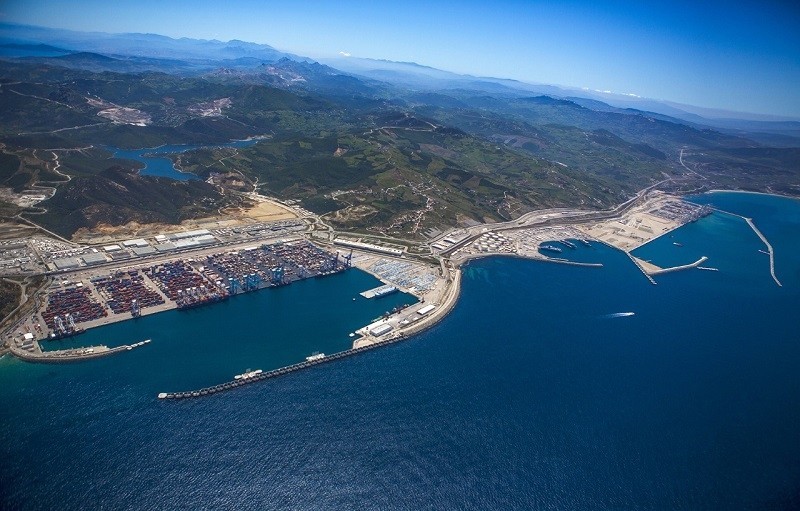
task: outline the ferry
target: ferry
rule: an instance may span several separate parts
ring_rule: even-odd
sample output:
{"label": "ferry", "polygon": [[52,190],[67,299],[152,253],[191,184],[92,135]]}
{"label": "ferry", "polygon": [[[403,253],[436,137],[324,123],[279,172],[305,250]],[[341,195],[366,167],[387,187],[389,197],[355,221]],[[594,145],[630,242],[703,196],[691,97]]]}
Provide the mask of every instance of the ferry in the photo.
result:
{"label": "ferry", "polygon": [[315,353],[311,355],[307,357],[306,356],[306,361],[311,362],[323,359],[326,355],[323,353]]}
{"label": "ferry", "polygon": [[608,318],[613,318],[630,317],[635,315],[635,312],[621,312],[617,313],[613,313],[606,316]]}
{"label": "ferry", "polygon": [[235,376],[234,379],[237,380],[243,380],[252,378],[264,372],[260,369],[253,371],[248,371],[244,373]]}

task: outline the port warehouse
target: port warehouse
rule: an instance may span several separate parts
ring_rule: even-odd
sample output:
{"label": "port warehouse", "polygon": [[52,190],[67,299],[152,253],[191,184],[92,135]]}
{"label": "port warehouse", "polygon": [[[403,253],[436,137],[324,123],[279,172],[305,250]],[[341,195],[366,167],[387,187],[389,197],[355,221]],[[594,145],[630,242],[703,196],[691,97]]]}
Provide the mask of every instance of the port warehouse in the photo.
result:
{"label": "port warehouse", "polygon": [[[394,330],[395,327],[385,317],[366,326],[358,331],[360,333],[368,334],[376,338],[381,337]],[[430,304],[422,307],[416,311],[416,315],[414,317],[410,317],[400,322],[399,325],[404,326],[416,321],[429,314],[436,309],[435,305]]]}
{"label": "port warehouse", "polygon": [[350,267],[350,258],[328,252],[305,240],[279,241],[232,251],[216,253],[196,259],[177,259],[134,269],[112,271],[107,275],[94,276],[85,283],[64,281],[51,286],[41,318],[50,330],[50,338],[72,335],[81,331],[79,324],[119,314],[139,315],[148,308],[163,305],[168,301],[178,308],[189,308],[226,299],[234,294],[285,285],[304,278],[319,277],[340,272]]}
{"label": "port warehouse", "polygon": [[276,220],[233,227],[221,227],[211,230],[204,229],[168,234],[162,234],[141,238],[115,242],[100,246],[77,246],[73,244],[35,236],[29,239],[17,238],[0,242],[0,270],[16,267],[27,273],[42,273],[71,272],[78,268],[110,264],[136,259],[140,257],[169,255],[173,252],[185,252],[210,245],[231,245],[249,241],[258,243],[268,238],[276,238],[304,231],[307,225],[304,220],[291,219],[287,220]]}
{"label": "port warehouse", "polygon": [[334,239],[334,244],[337,245],[364,250],[381,253],[398,257],[403,255],[404,251],[403,249],[383,246],[374,244],[340,238]]}
{"label": "port warehouse", "polygon": [[[102,247],[102,253],[96,249],[92,252],[73,257],[64,257],[53,259],[49,270],[67,270],[79,268],[84,265],[89,266],[105,263],[115,260],[127,259],[133,255],[138,257],[190,248],[198,248],[216,243],[218,240],[207,231],[192,231],[193,236],[185,236],[174,238],[174,241],[165,241],[152,246],[144,239],[124,241],[121,246],[117,244]],[[196,234],[201,232],[206,234]]]}

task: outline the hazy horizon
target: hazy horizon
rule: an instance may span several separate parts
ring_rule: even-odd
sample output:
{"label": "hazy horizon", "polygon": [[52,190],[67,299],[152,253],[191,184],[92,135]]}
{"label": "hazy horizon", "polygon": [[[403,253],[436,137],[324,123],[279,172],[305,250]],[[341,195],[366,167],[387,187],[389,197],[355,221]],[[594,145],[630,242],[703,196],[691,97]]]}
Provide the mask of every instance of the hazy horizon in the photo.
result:
{"label": "hazy horizon", "polygon": [[800,36],[794,29],[800,21],[799,9],[779,2],[726,4],[713,2],[699,7],[685,2],[637,4],[623,1],[598,4],[567,2],[557,6],[539,2],[504,1],[491,4],[476,2],[427,4],[415,1],[396,4],[383,1],[351,8],[327,2],[308,2],[303,7],[238,0],[224,7],[212,2],[120,2],[110,5],[94,0],[66,6],[51,0],[38,0],[31,2],[8,1],[0,14],[0,21],[88,32],[127,33],[151,33],[177,38],[245,40],[315,59],[336,57],[346,53],[355,57],[415,63],[455,73],[494,77],[654,99],[712,109],[800,119],[800,94],[794,84],[800,83]]}

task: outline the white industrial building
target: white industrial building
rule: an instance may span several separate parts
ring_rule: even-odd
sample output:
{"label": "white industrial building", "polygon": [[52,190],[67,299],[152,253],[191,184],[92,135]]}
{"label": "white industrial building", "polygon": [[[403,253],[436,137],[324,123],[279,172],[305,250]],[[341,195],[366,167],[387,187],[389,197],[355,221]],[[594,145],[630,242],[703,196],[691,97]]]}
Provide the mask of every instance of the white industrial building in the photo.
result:
{"label": "white industrial building", "polygon": [[374,336],[377,337],[384,335],[389,332],[393,330],[392,324],[385,323],[380,325],[373,327],[369,329],[369,333]]}
{"label": "white industrial building", "polygon": [[142,239],[136,239],[132,240],[128,240],[123,242],[123,246],[128,247],[144,247],[149,246],[148,242],[146,240]]}
{"label": "white industrial building", "polygon": [[405,252],[401,249],[361,242],[342,239],[334,239],[334,244],[353,248],[357,248],[397,256],[401,256]]}
{"label": "white industrial building", "polygon": [[428,314],[433,311],[436,307],[437,306],[431,305],[426,305],[418,310],[417,313],[418,315],[423,316]]}

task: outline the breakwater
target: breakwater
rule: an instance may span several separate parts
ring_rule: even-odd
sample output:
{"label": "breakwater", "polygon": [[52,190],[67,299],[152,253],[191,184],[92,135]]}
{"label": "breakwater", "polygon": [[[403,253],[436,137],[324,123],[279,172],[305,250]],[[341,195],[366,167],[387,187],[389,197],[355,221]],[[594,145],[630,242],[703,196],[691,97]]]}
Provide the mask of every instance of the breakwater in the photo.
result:
{"label": "breakwater", "polygon": [[648,280],[652,285],[657,285],[657,283],[650,274],[640,263],[630,252],[624,250],[624,252],[642,273]]}
{"label": "breakwater", "polygon": [[652,276],[653,275],[659,275],[687,269],[697,268],[709,258],[707,256],[703,256],[693,263],[677,266],[662,269],[650,272]]}
{"label": "breakwater", "polygon": [[236,379],[212,386],[190,391],[165,393],[160,393],[156,396],[160,399],[182,399],[203,397],[238,388],[243,386],[288,374],[297,371],[337,360],[358,354],[407,339],[405,334],[400,336],[383,340],[356,348],[350,349],[327,356],[313,360],[308,360],[276,369],[260,373],[247,378]]}
{"label": "breakwater", "polygon": [[773,279],[778,286],[782,286],[781,282],[778,279],[775,272],[774,251],[772,246],[767,239],[755,225],[752,220],[753,219],[743,217],[747,223],[763,242],[767,247],[770,260],[770,272]]}
{"label": "breakwater", "polygon": [[775,272],[774,249],[768,240],[756,226],[751,218],[714,207],[711,208],[716,211],[743,219],[761,240],[767,248],[770,261],[770,273],[772,278],[779,287],[782,287],[782,283],[778,279]]}
{"label": "breakwater", "polygon": [[9,349],[12,354],[20,359],[28,362],[51,363],[62,363],[82,361],[99,358],[123,352],[130,351],[150,343],[150,338],[136,343],[110,348],[104,345],[51,351],[35,352],[31,352],[12,345]]}

